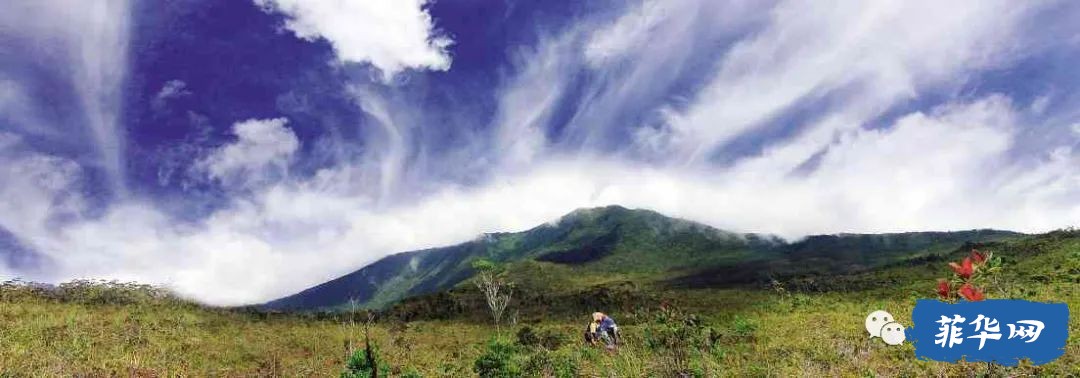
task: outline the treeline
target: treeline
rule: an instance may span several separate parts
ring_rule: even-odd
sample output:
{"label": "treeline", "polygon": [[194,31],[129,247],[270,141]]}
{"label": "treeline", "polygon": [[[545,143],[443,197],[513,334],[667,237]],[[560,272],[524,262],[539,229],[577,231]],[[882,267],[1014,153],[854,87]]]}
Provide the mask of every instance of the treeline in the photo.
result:
{"label": "treeline", "polygon": [[[570,291],[552,292],[539,288],[518,286],[514,288],[514,294],[503,321],[510,324],[529,324],[551,319],[576,319],[601,309],[611,312],[624,313],[634,312],[642,306],[657,305],[663,302],[660,294],[648,288],[629,282],[619,282]],[[256,316],[271,317],[277,315],[288,315],[319,320],[363,322],[370,318],[385,322],[408,322],[422,320],[450,320],[480,323],[490,323],[487,306],[483,295],[472,286],[462,286],[448,291],[408,298],[386,309],[379,310],[367,309],[350,310],[346,309],[292,313],[265,311],[255,307],[241,309]],[[633,324],[633,319],[620,320],[620,324]]]}
{"label": "treeline", "polygon": [[130,282],[99,280],[76,280],[55,285],[13,279],[0,283],[0,301],[38,300],[52,302],[75,303],[93,305],[119,305],[153,303],[178,303],[187,302],[166,289],[149,285]]}

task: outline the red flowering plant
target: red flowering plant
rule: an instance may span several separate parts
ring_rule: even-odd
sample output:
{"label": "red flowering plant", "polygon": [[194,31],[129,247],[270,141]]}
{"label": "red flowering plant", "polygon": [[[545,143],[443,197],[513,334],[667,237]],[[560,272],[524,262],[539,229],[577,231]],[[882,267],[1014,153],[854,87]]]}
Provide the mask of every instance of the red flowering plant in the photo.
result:
{"label": "red flowering plant", "polygon": [[937,295],[945,301],[954,302],[961,299],[968,301],[980,301],[986,299],[984,292],[985,287],[991,276],[995,274],[1000,270],[1001,264],[1000,258],[994,258],[991,252],[984,252],[972,249],[971,253],[959,262],[950,262],[949,265],[953,273],[951,279],[939,279],[937,286]]}

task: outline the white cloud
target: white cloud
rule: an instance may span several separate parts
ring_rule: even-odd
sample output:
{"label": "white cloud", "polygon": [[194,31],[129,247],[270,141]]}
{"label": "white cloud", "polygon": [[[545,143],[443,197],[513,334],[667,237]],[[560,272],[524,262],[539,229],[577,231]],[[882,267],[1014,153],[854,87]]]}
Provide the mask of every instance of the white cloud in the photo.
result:
{"label": "white cloud", "polygon": [[[654,0],[648,0],[636,5],[631,5],[629,10],[613,22],[592,33],[585,45],[584,50],[585,59],[590,65],[597,66],[609,63],[609,61],[626,57],[652,38],[651,34],[677,10],[686,11],[692,11],[696,9],[685,9],[685,6],[696,7],[696,3],[685,1],[677,2]],[[684,9],[672,9],[680,6]]]}
{"label": "white cloud", "polygon": [[233,131],[237,138],[236,142],[225,145],[213,151],[196,163],[196,169],[206,172],[210,178],[220,180],[229,185],[242,184],[247,185],[260,183],[286,174],[290,160],[300,145],[298,138],[286,125],[287,121],[284,117],[275,119],[259,120],[254,119],[236,123],[233,127]]}
{"label": "white cloud", "polygon": [[18,84],[10,80],[0,79],[0,110],[0,114],[4,114],[6,116],[10,113],[16,112],[20,113],[25,112],[26,104],[26,98]]}
{"label": "white cloud", "polygon": [[21,244],[36,246],[40,245],[47,246],[54,243],[50,236],[49,225],[58,220],[68,218],[81,212],[83,208],[82,197],[78,193],[78,186],[82,178],[82,168],[73,161],[51,156],[29,152],[18,137],[0,131],[0,226],[20,239]]}
{"label": "white cloud", "polygon": [[355,92],[356,100],[364,111],[373,118],[374,123],[379,127],[379,134],[373,136],[379,139],[372,138],[379,147],[363,159],[374,165],[374,171],[378,173],[370,176],[372,182],[379,182],[379,198],[385,198],[390,196],[401,180],[406,167],[406,154],[409,152],[407,142],[410,134],[407,126],[402,126],[389,109],[384,99],[377,95],[361,90]]}
{"label": "white cloud", "polygon": [[49,131],[51,130],[40,130],[32,126],[40,123],[39,118],[32,99],[25,91],[18,82],[0,76],[0,120],[5,121],[11,128],[25,133],[46,134],[56,134]]}
{"label": "white cloud", "polygon": [[424,8],[428,0],[255,0],[255,3],[267,10],[279,12],[287,16],[286,27],[299,37],[308,40],[325,39],[333,46],[340,60],[346,62],[367,62],[378,68],[388,77],[407,69],[447,70],[452,61],[446,49],[451,43],[451,39],[437,34],[431,17]]}
{"label": "white cloud", "polygon": [[914,98],[926,88],[961,82],[970,72],[993,65],[1009,57],[1015,48],[1013,28],[1038,5],[1031,2],[1019,7],[1014,2],[948,3],[925,1],[881,1],[826,7],[807,1],[785,1],[775,7],[763,29],[735,44],[725,55],[715,76],[688,110],[671,118],[670,153],[689,163],[701,163],[716,148],[802,102],[839,90],[853,91],[841,109],[862,120],[884,111],[897,102]]}
{"label": "white cloud", "polygon": [[122,103],[121,92],[127,71],[127,47],[130,36],[130,5],[128,0],[108,0],[81,2],[72,2],[60,0],[0,2],[0,32],[32,43],[45,63],[38,64],[59,77],[68,79],[75,92],[79,107],[82,111],[83,122],[77,126],[84,127],[86,133],[72,133],[69,125],[44,125],[37,122],[23,126],[42,129],[34,132],[55,135],[88,135],[97,154],[96,159],[91,163],[104,169],[110,188],[116,193],[125,194],[124,130],[119,123]]}
{"label": "white cloud", "polygon": [[171,80],[166,82],[155,96],[152,102],[152,107],[156,110],[162,110],[166,107],[168,102],[174,99],[180,98],[191,95],[191,91],[187,89],[187,84],[181,80]]}
{"label": "white cloud", "polygon": [[1044,113],[1053,100],[1050,95],[1042,95],[1033,100],[1030,105],[1029,110],[1034,114],[1039,115]]}
{"label": "white cloud", "polygon": [[564,78],[572,68],[572,63],[568,57],[576,49],[571,38],[564,38],[541,45],[538,51],[531,51],[517,55],[516,59],[526,63],[521,73],[508,79],[499,90],[499,97],[498,111],[493,121],[494,134],[492,138],[493,147],[499,154],[499,164],[514,166],[530,164],[547,146],[545,131],[555,106],[565,92],[568,84]]}
{"label": "white cloud", "polygon": [[[571,42],[569,57],[564,49],[541,49],[536,64],[559,59],[571,59],[574,64],[564,63],[561,72],[548,78],[548,82],[581,89],[581,103],[573,109],[573,116],[558,137],[573,146],[591,149],[608,149],[613,135],[623,134],[628,128],[643,126],[636,136],[647,145],[621,146],[643,155],[655,155],[664,159],[672,156],[666,144],[672,142],[670,130],[666,125],[626,125],[625,115],[646,111],[645,117],[674,114],[663,106],[656,108],[656,100],[684,104],[686,99],[671,95],[672,90],[684,89],[686,74],[710,70],[704,58],[720,50],[721,41],[737,38],[748,26],[759,23],[762,16],[760,2],[727,1],[647,1],[627,6],[626,12],[609,23],[584,22],[563,35],[544,42],[553,46]],[[588,68],[590,85],[582,86],[578,81],[583,68]]]}

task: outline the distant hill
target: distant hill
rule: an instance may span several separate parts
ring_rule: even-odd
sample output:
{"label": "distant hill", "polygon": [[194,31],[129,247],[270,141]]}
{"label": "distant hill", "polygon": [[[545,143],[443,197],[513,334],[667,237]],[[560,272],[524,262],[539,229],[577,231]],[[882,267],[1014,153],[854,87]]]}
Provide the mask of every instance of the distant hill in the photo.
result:
{"label": "distant hill", "polygon": [[694,286],[752,282],[776,274],[803,272],[849,272],[940,250],[952,250],[966,242],[988,241],[1021,235],[1013,232],[988,230],[953,232],[927,232],[871,235],[849,234],[812,236],[791,244],[773,235],[732,233],[694,222],[668,217],[652,211],[610,206],[573,211],[557,221],[522,232],[486,234],[475,240],[452,246],[395,254],[348,274],[290,296],[266,303],[264,307],[277,310],[321,310],[339,308],[352,300],[364,308],[383,308],[406,298],[452,289],[473,275],[471,261],[481,258],[512,266],[544,266],[561,267],[558,274],[548,277],[530,277],[544,285],[580,285],[590,279],[611,277]]}

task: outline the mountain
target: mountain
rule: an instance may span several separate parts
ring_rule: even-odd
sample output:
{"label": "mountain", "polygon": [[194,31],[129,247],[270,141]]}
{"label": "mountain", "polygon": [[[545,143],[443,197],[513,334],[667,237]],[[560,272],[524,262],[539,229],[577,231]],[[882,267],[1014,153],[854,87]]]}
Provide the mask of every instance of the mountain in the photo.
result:
{"label": "mountain", "polygon": [[343,276],[295,294],[263,304],[265,308],[277,310],[307,310],[340,308],[351,300],[363,308],[382,308],[406,298],[452,289],[473,275],[470,262],[481,257],[517,269],[524,281],[542,280],[533,286],[586,285],[615,278],[628,280],[695,286],[754,282],[776,273],[791,274],[803,271],[851,271],[889,263],[899,259],[954,249],[966,242],[977,242],[1019,235],[1011,232],[987,230],[955,232],[929,232],[869,235],[849,234],[812,236],[791,244],[773,235],[732,233],[694,222],[668,217],[653,211],[610,206],[577,210],[553,222],[523,232],[486,234],[472,241],[452,246],[395,254]]}

